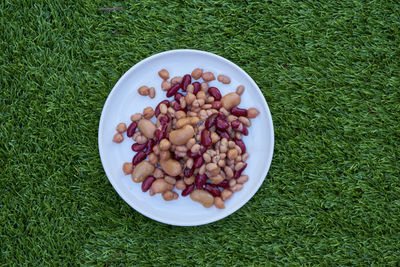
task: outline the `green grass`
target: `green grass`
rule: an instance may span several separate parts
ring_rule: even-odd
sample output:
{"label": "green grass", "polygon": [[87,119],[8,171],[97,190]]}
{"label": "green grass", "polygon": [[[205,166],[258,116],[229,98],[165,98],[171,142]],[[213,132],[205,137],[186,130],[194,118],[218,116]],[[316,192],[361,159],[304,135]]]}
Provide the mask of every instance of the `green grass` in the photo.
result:
{"label": "green grass", "polygon": [[[296,264],[305,265],[397,265],[400,258],[400,5],[397,1],[102,1],[27,1],[1,1],[0,9],[0,265],[61,265],[65,264],[146,266],[153,265],[215,266]],[[102,107],[110,91],[121,75],[134,64],[155,53],[178,48],[192,48],[216,53],[236,63],[249,73],[261,88],[273,115],[276,139],[275,154],[267,179],[249,203],[228,218],[209,225],[183,228],[160,224],[139,214],[127,205],[112,188],[102,168],[97,148],[97,129]],[[100,7],[124,7],[118,11],[99,11]]]}

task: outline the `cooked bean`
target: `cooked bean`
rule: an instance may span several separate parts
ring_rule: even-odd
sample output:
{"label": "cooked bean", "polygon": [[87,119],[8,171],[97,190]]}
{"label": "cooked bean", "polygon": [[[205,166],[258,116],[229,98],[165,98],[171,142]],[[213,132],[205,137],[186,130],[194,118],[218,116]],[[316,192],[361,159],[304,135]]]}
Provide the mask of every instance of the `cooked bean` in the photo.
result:
{"label": "cooked bean", "polygon": [[138,124],[136,123],[138,122],[133,121],[129,126],[127,129],[127,137],[132,137],[136,130]]}
{"label": "cooked bean", "polygon": [[224,189],[221,193],[221,198],[224,200],[226,200],[230,199],[233,193],[232,191],[228,189]]}
{"label": "cooked bean", "polygon": [[182,172],[182,168],[181,164],[177,161],[171,158],[167,160],[162,160],[161,159],[160,164],[162,168],[168,175],[173,176],[177,176],[181,174]]}
{"label": "cooked bean", "polygon": [[212,182],[217,185],[221,183],[224,179],[221,175],[215,175],[217,176],[209,177],[209,178],[211,181]]}
{"label": "cooked bean", "polygon": [[185,92],[187,88],[187,87],[191,82],[191,76],[188,74],[186,74],[185,76],[184,74],[181,85],[182,89]]}
{"label": "cooked bean", "polygon": [[124,139],[124,138],[121,133],[119,133],[117,132],[113,137],[113,142],[117,143],[121,143]]}
{"label": "cooked bean", "polygon": [[176,183],[176,179],[173,177],[169,176],[165,176],[165,178],[164,178],[166,182],[172,185],[175,185]]}
{"label": "cooked bean", "polygon": [[215,197],[219,197],[221,194],[221,193],[217,185],[213,184],[206,183],[204,186],[204,190],[208,191],[209,193]]}
{"label": "cooked bean", "polygon": [[211,72],[204,72],[202,75],[202,77],[205,82],[209,82],[215,80],[215,77],[213,73]]}
{"label": "cooked bean", "polygon": [[158,72],[158,73],[160,77],[164,80],[166,80],[170,78],[169,73],[166,69],[163,69]]}
{"label": "cooked bean", "polygon": [[236,183],[242,184],[246,183],[248,180],[248,175],[241,175],[236,181],[238,182]]}
{"label": "cooked bean", "polygon": [[194,94],[190,93],[189,93],[185,96],[185,100],[188,105],[190,105],[196,100],[196,96]]}
{"label": "cooked bean", "polygon": [[162,101],[156,106],[155,111],[155,116],[158,117],[160,113],[160,106],[161,104],[165,104],[167,107],[167,109],[170,105],[170,102],[168,100],[164,100]]}
{"label": "cooked bean", "polygon": [[166,201],[170,201],[175,199],[174,194],[175,193],[170,190],[167,190],[162,193],[162,198]]}
{"label": "cooked bean", "polygon": [[235,149],[230,149],[227,154],[227,157],[232,160],[233,159],[235,159],[239,154],[237,150]]}
{"label": "cooked bean", "polygon": [[191,74],[192,78],[196,80],[197,80],[201,77],[203,73],[203,69],[197,68],[193,70]]}
{"label": "cooked bean", "polygon": [[132,160],[132,164],[135,165],[136,165],[144,160],[147,156],[145,152],[141,151],[140,151],[136,153]]}
{"label": "cooked bean", "polygon": [[249,118],[254,118],[258,116],[260,112],[255,108],[249,108],[247,111],[248,115],[246,116]]}
{"label": "cooked bean", "polygon": [[123,164],[123,168],[122,168],[125,175],[131,174],[133,170],[133,164],[128,162],[126,162]]}
{"label": "cooked bean", "polygon": [[179,190],[184,190],[186,188],[186,184],[185,184],[184,180],[180,179],[181,180],[176,181],[175,187]]}
{"label": "cooked bean", "polygon": [[153,87],[149,88],[149,94],[150,98],[154,98],[155,96],[155,89],[156,88]]}
{"label": "cooked bean", "polygon": [[232,187],[231,188],[232,193],[233,192],[237,192],[241,190],[242,190],[243,186],[242,184],[237,184]]}
{"label": "cooked bean", "polygon": [[218,209],[225,209],[225,206],[224,202],[221,197],[215,197],[214,202],[215,207]]}
{"label": "cooked bean", "polygon": [[235,144],[240,147],[241,151],[242,154],[246,153],[246,147],[243,141],[241,140],[235,140]]}
{"label": "cooked bean", "polygon": [[224,84],[229,84],[231,81],[229,77],[225,75],[221,75],[221,74],[217,76],[218,81]]}
{"label": "cooked bean", "polygon": [[151,164],[156,165],[158,161],[158,156],[154,153],[150,153],[148,157],[150,163],[153,163]]}
{"label": "cooked bean", "polygon": [[167,92],[166,96],[169,97],[174,96],[178,91],[181,87],[181,84],[180,83],[176,83],[174,84],[173,84],[169,90]]}
{"label": "cooked bean", "polygon": [[236,92],[238,95],[242,95],[245,89],[246,88],[242,85],[241,85],[237,87]]}
{"label": "cooked bean", "polygon": [[222,105],[221,101],[213,101],[215,102],[211,103],[213,109],[219,110],[222,106]]}
{"label": "cooked bean", "polygon": [[238,107],[232,107],[230,111],[231,113],[232,114],[238,117],[245,116],[243,117],[247,117],[248,113],[247,109],[243,109]]}
{"label": "cooked bean", "polygon": [[137,121],[141,119],[142,118],[142,114],[138,113],[134,113],[136,114],[131,115],[130,119],[132,120],[130,121]]}
{"label": "cooked bean", "polygon": [[156,194],[165,192],[167,190],[171,190],[173,189],[173,185],[168,184],[164,179],[158,179],[154,181],[153,182],[151,186],[151,191]]}
{"label": "cooked bean", "polygon": [[142,183],[141,187],[143,192],[147,192],[150,188],[154,181],[156,180],[154,176],[148,176]]}
{"label": "cooked bean", "polygon": [[117,132],[122,133],[126,131],[127,129],[127,127],[125,123],[119,123],[116,127]]}
{"label": "cooked bean", "polygon": [[151,89],[147,86],[141,86],[140,88],[139,86],[138,92],[140,95],[145,96],[149,95],[149,90]]}
{"label": "cooked bean", "polygon": [[179,76],[177,76],[171,79],[171,81],[172,84],[178,84],[176,83],[180,84],[181,84],[181,83],[183,79],[183,77]]}
{"label": "cooked bean", "polygon": [[194,91],[194,87],[193,84],[189,84],[187,87],[186,92],[188,93],[192,93],[192,95]]}
{"label": "cooked bean", "polygon": [[240,104],[241,100],[240,95],[239,95],[235,93],[229,93],[222,97],[221,101],[222,105],[226,110],[230,110],[231,108]]}
{"label": "cooked bean", "polygon": [[191,184],[187,184],[189,185],[182,191],[181,195],[185,197],[186,196],[190,194],[192,191],[193,193],[194,187],[195,189],[195,184],[192,182]]}
{"label": "cooked bean", "polygon": [[146,119],[151,119],[154,115],[155,113],[152,107],[146,107],[143,111],[143,117]]}
{"label": "cooked bean", "polygon": [[208,92],[208,87],[209,87],[207,82],[202,82],[201,85],[200,90],[206,92]]}
{"label": "cooked bean", "polygon": [[186,146],[188,149],[191,149],[196,142],[196,139],[195,138],[191,138],[187,141]]}
{"label": "cooked bean", "polygon": [[193,176],[189,177],[185,177],[184,180],[185,184],[188,185],[194,184],[193,185],[194,187],[195,185],[194,186],[195,179],[195,177]]}
{"label": "cooked bean", "polygon": [[208,147],[212,145],[212,143],[211,134],[209,130],[205,129],[201,131],[201,143],[204,147]]}
{"label": "cooked bean", "polygon": [[162,170],[158,168],[156,168],[153,173],[153,176],[158,179],[161,178],[165,177],[164,176],[164,174]]}
{"label": "cooked bean", "polygon": [[185,125],[183,128],[170,132],[169,137],[170,142],[176,145],[181,145],[186,144],[186,143],[189,139],[193,137],[194,133],[194,130],[192,126],[190,125]]}
{"label": "cooked bean", "polygon": [[212,97],[215,97],[213,98],[217,101],[221,100],[222,97],[220,92],[218,88],[214,87],[209,87],[208,92]]}
{"label": "cooked bean", "polygon": [[163,91],[168,91],[171,87],[172,86],[171,82],[165,80],[161,83],[161,87]]}
{"label": "cooked bean", "polygon": [[190,195],[191,199],[194,201],[201,203],[204,207],[208,208],[212,206],[214,203],[214,197],[208,192],[204,190],[196,189]]}
{"label": "cooked bean", "polygon": [[189,117],[187,118],[183,118],[178,120],[176,124],[176,128],[180,128],[184,127],[184,126],[189,124],[190,125],[197,125],[200,121],[201,120],[197,117]]}
{"label": "cooked bean", "polygon": [[208,178],[208,176],[204,174],[198,174],[195,179],[195,182],[196,188],[200,189],[203,188]]}
{"label": "cooked bean", "polygon": [[174,115],[176,119],[179,120],[185,118],[186,118],[186,113],[184,111],[180,110],[176,112],[175,113]]}
{"label": "cooked bean", "polygon": [[142,132],[144,136],[145,136],[148,138],[152,138],[154,137],[154,133],[156,129],[156,128],[155,124],[151,121],[146,119],[141,119],[138,124],[138,129],[139,127],[140,132]]}
{"label": "cooked bean", "polygon": [[132,176],[132,180],[137,183],[141,182],[154,171],[154,165],[147,161],[142,161],[133,169]]}

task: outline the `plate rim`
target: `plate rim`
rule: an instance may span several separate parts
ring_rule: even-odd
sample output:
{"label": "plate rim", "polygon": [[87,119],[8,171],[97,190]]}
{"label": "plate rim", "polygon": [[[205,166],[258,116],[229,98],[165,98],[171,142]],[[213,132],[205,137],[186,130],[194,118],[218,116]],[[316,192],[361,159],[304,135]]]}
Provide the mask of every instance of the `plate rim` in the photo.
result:
{"label": "plate rim", "polygon": [[[267,102],[259,87],[247,72],[231,61],[219,55],[210,52],[194,49],[173,49],[154,54],[141,60],[131,67],[121,76],[108,95],[106,100],[103,106],[100,118],[98,130],[98,145],[99,153],[103,169],[110,183],[121,198],[133,209],[143,215],[158,222],[176,226],[199,226],[215,222],[223,219],[234,213],[246,204],[258,191],[264,181],[265,180],[270,168],[274,152],[275,139],[272,115]],[[164,56],[166,54],[180,53],[181,52],[190,52],[215,57],[240,70],[248,79],[252,86],[256,87],[257,94],[265,101],[262,101],[265,109],[267,112],[267,116],[271,119],[267,122],[271,125],[267,125],[271,130],[270,143],[271,141],[271,151],[266,161],[266,167],[263,176],[250,193],[245,197],[243,202],[233,208],[230,212],[213,217],[210,219],[204,219],[195,224],[187,223],[173,223],[158,217],[141,209],[133,203],[131,204],[119,190],[112,180],[104,165],[105,160],[102,155],[101,151],[103,140],[101,134],[101,130],[104,123],[105,111],[110,104],[112,97],[116,92],[116,88],[133,72],[142,65],[155,58]]]}

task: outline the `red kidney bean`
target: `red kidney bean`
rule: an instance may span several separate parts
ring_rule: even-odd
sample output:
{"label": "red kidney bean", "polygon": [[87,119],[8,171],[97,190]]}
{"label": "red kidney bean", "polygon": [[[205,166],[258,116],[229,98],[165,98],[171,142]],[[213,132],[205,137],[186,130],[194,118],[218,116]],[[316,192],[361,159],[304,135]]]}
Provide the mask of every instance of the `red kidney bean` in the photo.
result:
{"label": "red kidney bean", "polygon": [[184,171],[184,177],[188,177],[187,178],[192,176],[194,172],[195,168],[193,166],[192,168],[188,169],[190,168],[185,168]]}
{"label": "red kidney bean", "polygon": [[201,89],[201,84],[199,82],[195,82],[192,84],[194,88],[193,93],[195,96]]}
{"label": "red kidney bean", "polygon": [[198,174],[195,179],[195,182],[196,188],[201,189],[203,188],[208,178],[207,175],[203,174]]}
{"label": "red kidney bean", "polygon": [[242,123],[238,120],[235,120],[231,122],[231,125],[233,129],[238,129],[241,124]]}
{"label": "red kidney bean", "polygon": [[163,124],[161,129],[162,135],[163,133],[163,138],[166,138],[167,132],[168,124]]}
{"label": "red kidney bean", "polygon": [[204,147],[208,147],[212,145],[212,143],[211,134],[209,130],[205,129],[201,132],[201,143]]}
{"label": "red kidney bean", "polygon": [[138,152],[144,150],[147,144],[148,143],[142,144],[134,143],[131,147],[133,151]]}
{"label": "red kidney bean", "polygon": [[219,135],[221,139],[224,138],[225,138],[229,141],[231,139],[229,134],[227,132],[219,130],[216,131],[218,135]]}
{"label": "red kidney bean", "polygon": [[247,127],[243,125],[241,133],[246,136],[248,135],[248,131]]}
{"label": "red kidney bean", "polygon": [[182,110],[182,107],[179,105],[181,104],[177,102],[177,101],[175,101],[172,107],[174,107],[172,108],[176,111]]}
{"label": "red kidney bean", "polygon": [[179,161],[180,159],[180,157],[174,153],[172,153],[172,157],[176,160]]}
{"label": "red kidney bean", "polygon": [[218,114],[218,118],[223,119],[221,120],[226,120],[227,118],[225,114],[221,112]]}
{"label": "red kidney bean", "polygon": [[137,126],[137,121],[136,123],[135,121],[131,123],[127,129],[127,137],[132,137],[136,130]]}
{"label": "red kidney bean", "polygon": [[246,153],[246,148],[245,143],[241,140],[235,140],[235,144],[239,146],[241,148],[242,152],[242,154]]}
{"label": "red kidney bean", "polygon": [[141,187],[143,192],[147,192],[150,188],[153,182],[156,180],[154,176],[148,176],[142,183]]}
{"label": "red kidney bean", "polygon": [[213,109],[217,109],[218,110],[222,107],[222,103],[219,101],[215,101],[211,103]]}
{"label": "red kidney bean", "polygon": [[202,156],[200,156],[194,160],[194,164],[193,167],[195,168],[199,168],[204,164],[204,160]]}
{"label": "red kidney bean", "polygon": [[219,116],[216,120],[216,127],[221,130],[227,130],[229,127],[229,123],[226,121],[222,119],[219,118]]}
{"label": "red kidney bean", "polygon": [[160,107],[158,107],[162,104],[164,104],[168,107],[170,106],[170,102],[168,100],[164,100],[160,102],[156,107],[155,112],[155,116],[158,117],[160,113]]}
{"label": "red kidney bean", "polygon": [[191,82],[191,75],[187,74],[185,76],[184,74],[181,85],[183,92],[186,92],[187,87]]}
{"label": "red kidney bean", "polygon": [[203,155],[207,150],[207,148],[203,146],[201,146],[200,151],[201,155]]}
{"label": "red kidney bean", "polygon": [[164,135],[160,129],[156,129],[155,131],[155,135],[157,142],[159,142],[163,139],[163,135]]}
{"label": "red kidney bean", "polygon": [[166,96],[169,97],[174,96],[178,91],[181,87],[181,84],[177,83],[173,85],[172,86],[167,92]]}
{"label": "red kidney bean", "polygon": [[133,165],[136,165],[144,160],[147,156],[148,155],[144,152],[142,151],[138,151],[140,152],[137,152],[135,156],[133,157],[132,162]]}
{"label": "red kidney bean", "polygon": [[222,100],[221,99],[222,97],[220,92],[218,88],[214,87],[209,87],[208,92],[211,96],[213,96],[216,101]]}
{"label": "red kidney bean", "polygon": [[162,125],[166,124],[170,122],[170,120],[169,116],[165,115],[166,116],[161,116],[159,117],[159,121]]}
{"label": "red kidney bean", "polygon": [[194,182],[193,184],[189,185],[182,191],[181,195],[184,197],[188,195],[194,190],[195,186]]}
{"label": "red kidney bean", "polygon": [[153,146],[155,145],[155,141],[153,139],[149,139],[147,143],[146,144],[146,154],[148,155],[153,152]]}
{"label": "red kidney bean", "polygon": [[165,133],[168,127],[168,124],[162,124],[161,126],[161,130],[164,134]]}
{"label": "red kidney bean", "polygon": [[180,93],[176,93],[174,97],[174,100],[178,102],[179,102],[180,99],[183,95]]}
{"label": "red kidney bean", "polygon": [[224,180],[219,184],[218,185],[218,186],[223,188],[226,189],[230,187],[229,185],[229,181],[228,180]]}
{"label": "red kidney bean", "polygon": [[215,125],[215,121],[218,115],[219,114],[215,113],[211,115],[206,119],[205,124],[205,128],[208,129],[209,129]]}
{"label": "red kidney bean", "polygon": [[188,150],[187,152],[187,156],[191,158],[195,159],[201,156],[202,155],[198,152],[194,153],[190,151],[192,150]]}
{"label": "red kidney bean", "polygon": [[204,189],[209,192],[209,193],[215,197],[219,197],[221,194],[221,193],[217,185],[208,183],[207,182],[204,186]]}
{"label": "red kidney bean", "polygon": [[238,116],[238,117],[242,116],[247,117],[247,109],[243,109],[238,107],[232,107],[230,111],[232,115]]}
{"label": "red kidney bean", "polygon": [[244,166],[240,169],[234,172],[234,177],[232,178],[238,179],[241,175],[244,170],[245,168],[246,170],[247,164],[248,163],[244,163]]}

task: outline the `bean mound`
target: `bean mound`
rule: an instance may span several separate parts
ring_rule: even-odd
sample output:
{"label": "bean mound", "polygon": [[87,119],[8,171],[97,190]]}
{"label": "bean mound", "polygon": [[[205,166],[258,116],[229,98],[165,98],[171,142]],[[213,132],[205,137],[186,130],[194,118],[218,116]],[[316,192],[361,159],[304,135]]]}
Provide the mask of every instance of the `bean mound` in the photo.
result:
{"label": "bean mound", "polygon": [[[244,109],[237,106],[241,103],[241,96],[244,91],[244,86],[238,86],[236,90],[223,96],[217,87],[210,87],[208,82],[215,80],[215,75],[211,72],[205,72],[197,67],[191,74],[170,78],[169,72],[163,68],[157,73],[163,80],[161,84],[161,89],[166,92],[167,99],[173,96],[172,100],[163,100],[155,108],[147,107],[142,112],[131,115],[131,122],[129,126],[124,123],[119,123],[116,128],[117,133],[113,137],[113,142],[120,143],[124,140],[124,133],[135,141],[131,148],[136,153],[131,162],[123,163],[122,170],[126,175],[131,175],[133,181],[141,184],[142,192],[150,191],[150,195],[161,194],[164,200],[169,201],[179,198],[178,193],[174,189],[181,191],[181,196],[185,197],[189,195],[192,200],[201,203],[206,209],[214,205],[219,209],[225,208],[225,201],[231,198],[234,192],[240,191],[249,177],[243,173],[247,166],[246,160],[249,156],[242,138],[248,135],[248,129],[251,125],[250,119],[256,118],[260,112],[255,108]],[[138,90],[139,94],[155,96],[155,90],[146,86],[141,86]],[[218,81],[224,84],[229,84],[231,80],[227,75],[219,74]],[[155,116],[156,123],[150,120]],[[193,81],[200,79],[204,82]]]}

